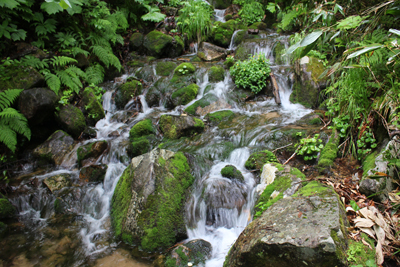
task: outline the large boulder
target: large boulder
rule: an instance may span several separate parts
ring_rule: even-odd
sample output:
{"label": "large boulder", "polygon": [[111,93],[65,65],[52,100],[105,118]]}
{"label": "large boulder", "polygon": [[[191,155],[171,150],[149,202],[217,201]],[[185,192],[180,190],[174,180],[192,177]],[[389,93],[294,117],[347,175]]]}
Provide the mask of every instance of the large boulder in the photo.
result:
{"label": "large boulder", "polygon": [[57,165],[61,164],[65,156],[73,149],[74,143],[74,139],[64,131],[58,130],[51,135],[46,141],[34,149],[33,154],[35,156],[41,160],[50,163]]}
{"label": "large boulder", "polygon": [[30,125],[39,125],[45,122],[53,120],[54,118],[55,105],[56,105],[58,98],[56,94],[52,90],[45,88],[32,88],[34,89],[25,90],[21,93],[19,98],[18,107],[21,112],[28,120]]}
{"label": "large boulder", "polygon": [[181,105],[185,105],[195,99],[197,95],[199,90],[199,86],[195,84],[190,84],[192,85],[187,86],[176,91],[171,95],[171,103],[173,107],[175,107]]}
{"label": "large boulder", "polygon": [[149,55],[159,58],[168,57],[176,57],[182,54],[184,49],[184,44],[182,40],[179,36],[172,37],[161,32],[154,30],[145,36],[143,44],[147,51]]}
{"label": "large boulder", "polygon": [[305,56],[296,62],[295,67],[295,81],[293,85],[293,91],[289,98],[292,103],[299,103],[309,108],[317,108],[321,102],[320,91],[326,87],[326,80],[319,80],[320,75],[324,72],[325,68],[321,60],[314,57]]}
{"label": "large boulder", "polygon": [[201,133],[204,129],[204,122],[200,119],[190,116],[183,116],[161,115],[159,123],[160,129],[166,138],[173,139],[178,139],[183,136],[190,136],[196,133]]}
{"label": "large boulder", "polygon": [[233,34],[238,27],[239,26],[237,21],[233,20],[230,20],[226,22],[216,22],[213,27],[212,34],[211,32],[211,37],[213,41],[213,44],[217,45],[221,47],[228,48],[230,44],[232,37]]}
{"label": "large boulder", "polygon": [[224,80],[225,71],[223,67],[221,66],[212,66],[209,71],[209,81],[212,82],[219,82]]}
{"label": "large boulder", "polygon": [[136,97],[142,93],[142,83],[139,81],[135,80],[131,80],[120,86],[117,90],[115,96],[115,103],[117,108],[119,109],[123,109],[128,102],[133,98],[131,97]]}
{"label": "large boulder", "polygon": [[202,60],[207,61],[215,61],[223,58],[226,57],[227,54],[226,49],[223,48],[212,44],[207,42],[202,42],[200,46],[199,51],[197,54]]}
{"label": "large boulder", "polygon": [[305,267],[310,266],[323,267],[346,266],[346,257],[347,239],[346,227],[347,219],[345,214],[344,207],[336,193],[330,188],[325,187],[314,180],[291,197],[284,198],[273,205],[258,218],[249,224],[241,234],[231,249],[225,261],[224,266],[236,267],[234,266],[273,267],[278,266],[285,267],[298,266]]}
{"label": "large boulder", "polygon": [[86,115],[87,119],[87,124],[94,127],[97,122],[105,117],[105,113],[102,105],[98,98],[96,96],[92,88],[90,87],[86,87],[83,93],[82,101],[84,106],[84,111],[85,109],[84,115]]}
{"label": "large boulder", "polygon": [[157,148],[150,152],[140,156],[133,158],[131,163],[125,170],[118,182],[111,203],[111,213],[112,225],[115,231],[115,235],[120,238],[125,242],[132,244],[139,245],[146,251],[153,251],[170,247],[177,242],[186,238],[186,231],[184,217],[185,210],[184,206],[186,198],[189,196],[189,189],[192,184],[194,179],[191,173],[190,167],[184,154],[180,152],[177,153],[170,151]]}
{"label": "large boulder", "polygon": [[129,40],[129,46],[132,51],[136,51],[140,49],[142,47],[144,39],[144,37],[142,33],[133,33]]}
{"label": "large boulder", "polygon": [[4,69],[3,74],[2,72],[3,77],[7,77],[9,79],[0,79],[0,92],[9,89],[27,89],[35,87],[40,87],[45,85],[45,81],[44,76],[34,69],[35,68],[29,67],[22,68],[11,65]]}
{"label": "large boulder", "polygon": [[71,134],[74,138],[78,138],[86,128],[86,123],[85,118],[81,110],[78,108],[72,105],[66,105],[61,108],[57,115],[57,119],[62,129]]}

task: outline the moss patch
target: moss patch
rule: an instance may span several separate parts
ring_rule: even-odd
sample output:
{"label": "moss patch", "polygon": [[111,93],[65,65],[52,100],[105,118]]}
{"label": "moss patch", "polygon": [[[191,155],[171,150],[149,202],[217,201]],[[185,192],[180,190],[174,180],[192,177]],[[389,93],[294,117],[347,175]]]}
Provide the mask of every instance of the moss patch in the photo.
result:
{"label": "moss patch", "polygon": [[133,158],[146,153],[150,151],[151,147],[150,141],[148,136],[141,136],[143,137],[136,138],[132,141],[128,149],[128,155]]}
{"label": "moss patch", "polygon": [[333,166],[335,160],[337,156],[339,142],[340,138],[337,133],[335,129],[334,129],[328,142],[322,150],[318,162],[317,167],[319,171],[322,171]]}
{"label": "moss patch", "polygon": [[[375,256],[375,251],[362,243],[361,241],[359,242],[350,239],[349,244],[347,251],[347,259],[349,263],[349,266],[377,266],[375,265],[374,265],[376,261]],[[374,241],[369,238],[366,234],[362,233],[361,236],[364,240],[370,243],[371,247],[374,247]]]}
{"label": "moss patch", "polygon": [[374,169],[376,167],[375,160],[377,156],[378,152],[376,151],[366,157],[362,164],[364,174],[367,174],[368,171]]}
{"label": "moss patch", "polygon": [[197,108],[199,107],[203,108],[218,100],[218,99],[215,95],[211,94],[207,94],[207,95],[202,98],[203,99],[198,100],[194,103],[185,109],[185,112],[192,115],[195,115],[196,113]]}
{"label": "moss patch", "polygon": [[130,101],[133,96],[137,96],[141,94],[142,92],[142,86],[141,82],[136,80],[132,80],[132,81],[127,82],[119,87],[115,96],[115,102],[116,106],[120,109],[124,108],[126,104]]}
{"label": "moss patch", "polygon": [[231,165],[228,165],[223,168],[222,167],[221,174],[222,176],[228,178],[233,179],[237,179],[241,181],[244,181],[244,178],[242,174],[235,166]]}
{"label": "moss patch", "polygon": [[323,194],[329,190],[329,189],[318,182],[316,181],[312,181],[303,187],[293,195],[293,197],[300,196],[306,196],[304,197],[315,195],[319,195]]}
{"label": "moss patch", "polygon": [[213,43],[219,46],[227,48],[229,46],[232,36],[234,32],[237,28],[238,27],[238,23],[234,20],[230,20],[226,22],[218,22],[214,23],[214,26],[212,31],[212,35]]}
{"label": "moss patch", "polygon": [[253,169],[261,170],[262,166],[267,163],[274,162],[278,162],[276,157],[271,151],[265,150],[263,151],[254,153],[250,155],[245,164],[245,167],[250,170],[255,170]]}
{"label": "moss patch", "polygon": [[209,81],[212,82],[216,82],[223,81],[224,79],[224,70],[222,66],[212,66],[209,71]]}
{"label": "moss patch", "polygon": [[14,216],[16,212],[16,210],[15,208],[8,199],[4,198],[0,198],[0,219],[10,218]]}
{"label": "moss patch", "polygon": [[82,100],[85,106],[85,109],[87,113],[88,120],[88,124],[92,126],[94,126],[97,122],[105,117],[105,113],[102,105],[98,99],[97,99],[93,90],[91,87],[86,87],[83,93],[83,97]]}
{"label": "moss patch", "polygon": [[177,66],[177,64],[171,61],[164,61],[162,62],[158,62],[156,66],[156,74],[158,75],[165,76],[169,76],[174,70]]}
{"label": "moss patch", "polygon": [[219,111],[212,113],[210,113],[206,115],[206,119],[213,124],[217,124],[224,120],[227,120],[233,116],[234,116],[235,113],[230,110],[222,110],[224,111]]}
{"label": "moss patch", "polygon": [[174,103],[176,106],[181,105],[185,105],[189,103],[191,101],[196,98],[199,88],[199,86],[195,84],[192,84],[188,86],[180,89],[174,92],[171,97],[173,99]]}
{"label": "moss patch", "polygon": [[148,51],[148,53],[152,56],[159,58],[166,54],[168,52],[168,48],[172,45],[173,37],[170,36],[158,31],[154,30],[145,36],[144,41],[144,46]]}
{"label": "moss patch", "polygon": [[189,63],[182,63],[177,67],[175,68],[174,73],[176,75],[181,76],[191,74],[195,72],[196,68],[193,64]]}
{"label": "moss patch", "polygon": [[134,125],[131,129],[129,133],[129,137],[132,142],[135,138],[136,138],[152,134],[156,133],[152,123],[151,119],[146,119],[141,121],[140,121]]}

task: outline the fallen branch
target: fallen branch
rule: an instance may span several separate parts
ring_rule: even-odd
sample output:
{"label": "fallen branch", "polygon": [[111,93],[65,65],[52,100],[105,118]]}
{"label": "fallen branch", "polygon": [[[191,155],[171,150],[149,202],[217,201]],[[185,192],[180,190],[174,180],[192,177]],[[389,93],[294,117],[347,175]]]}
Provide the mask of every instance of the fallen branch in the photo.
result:
{"label": "fallen branch", "polygon": [[276,151],[287,147],[292,145],[292,143],[289,144],[282,147],[280,147],[272,151],[272,153],[276,152]]}
{"label": "fallen branch", "polygon": [[321,129],[320,127],[320,131],[327,127],[327,125],[328,127],[331,122],[331,120],[327,123],[326,123],[320,118],[324,123],[325,124]]}
{"label": "fallen branch", "polygon": [[282,164],[285,165],[292,159],[296,156],[297,152],[297,149],[288,160],[284,163]]}

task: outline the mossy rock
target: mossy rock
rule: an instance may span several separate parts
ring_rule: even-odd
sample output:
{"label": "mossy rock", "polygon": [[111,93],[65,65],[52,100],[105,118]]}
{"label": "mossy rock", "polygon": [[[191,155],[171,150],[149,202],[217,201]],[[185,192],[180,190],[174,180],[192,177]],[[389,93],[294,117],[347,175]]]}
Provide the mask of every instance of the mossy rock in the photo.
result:
{"label": "mossy rock", "polygon": [[61,108],[57,115],[57,119],[62,129],[66,131],[68,133],[75,138],[78,138],[85,129],[87,127],[84,115],[80,109],[72,105],[66,105]]}
{"label": "mossy rock", "polygon": [[224,80],[224,74],[225,72],[223,67],[221,66],[212,66],[209,71],[209,81],[212,82],[219,82]]}
{"label": "mossy rock", "polygon": [[161,115],[159,123],[160,129],[163,133],[166,138],[171,139],[178,139],[184,136],[191,136],[195,134],[200,133],[204,130],[204,125],[203,121],[197,118],[190,116],[181,116]]}
{"label": "mossy rock", "polygon": [[247,50],[243,45],[243,43],[239,45],[235,52],[235,59],[240,60],[245,60],[249,59],[250,55],[249,54],[248,48]]}
{"label": "mossy rock", "polygon": [[182,105],[186,105],[187,104],[196,98],[197,95],[199,90],[200,89],[198,85],[194,84],[192,84],[188,86],[178,90],[173,93],[171,97],[174,106]]}
{"label": "mossy rock", "polygon": [[255,23],[250,26],[249,25],[249,29],[257,29],[263,31],[267,30],[268,26],[263,22],[257,22]]}
{"label": "mossy rock", "polygon": [[370,248],[374,248],[375,244],[374,240],[364,233],[360,233],[363,240],[367,242],[370,246],[370,247],[366,245],[361,241],[357,241],[350,239],[347,251],[347,255],[345,255],[349,263],[349,266],[376,266],[376,257],[375,250]]}
{"label": "mossy rock", "polygon": [[224,63],[223,62],[225,68],[229,70],[235,63],[235,60],[225,60]]}
{"label": "mossy rock", "polygon": [[107,171],[108,166],[104,164],[100,164],[102,165],[91,165],[80,169],[79,178],[81,181],[94,182],[103,182]]}
{"label": "mossy rock", "polygon": [[336,159],[339,148],[338,149],[340,138],[336,130],[337,129],[334,129],[328,142],[321,151],[317,166],[317,169],[321,172],[323,172],[331,168],[334,164],[334,160]]}
{"label": "mossy rock", "polygon": [[191,58],[190,62],[202,62],[202,59],[200,57],[196,56],[192,58]]}
{"label": "mossy rock", "polygon": [[234,20],[230,20],[224,23],[222,22],[217,22],[215,23],[212,31],[212,35],[213,43],[221,47],[223,47],[227,48],[229,45],[231,41],[232,36],[234,32],[237,28],[237,22]]}
{"label": "mossy rock", "polygon": [[183,54],[184,50],[184,42],[180,36],[174,36],[171,47],[169,49],[167,56],[169,58],[174,58],[179,56]]}
{"label": "mossy rock", "polygon": [[79,165],[82,166],[83,161],[92,158],[96,159],[107,149],[108,145],[107,140],[102,140],[104,141],[100,141],[89,143],[85,145],[79,147],[77,151],[78,161]]}
{"label": "mossy rock", "polygon": [[285,60],[283,56],[285,54],[286,50],[285,45],[278,41],[277,41],[274,46],[273,49],[273,55],[275,59],[275,63],[281,65],[283,65],[285,62]]}
{"label": "mossy rock", "polygon": [[190,74],[193,74],[195,72],[196,68],[193,64],[189,63],[182,63],[177,67],[176,67],[174,71],[174,75],[183,76]]}
{"label": "mossy rock", "polygon": [[35,87],[40,87],[45,85],[45,81],[44,76],[34,69],[35,68],[29,67],[21,68],[10,65],[3,70],[2,77],[5,77],[0,80],[0,92],[9,89],[27,89]]}
{"label": "mossy rock", "polygon": [[170,61],[160,61],[162,62],[158,62],[156,66],[156,71],[157,75],[164,76],[169,76],[174,70],[177,66],[178,65],[174,62]]}
{"label": "mossy rock", "polygon": [[69,135],[65,132],[61,130],[58,130],[48,137],[46,141],[34,149],[33,154],[43,164],[51,163],[52,164],[59,165],[62,163],[63,159],[72,149],[74,145],[74,139]]}
{"label": "mossy rock", "polygon": [[83,93],[83,96],[82,101],[84,105],[86,111],[87,119],[87,124],[90,126],[94,126],[97,122],[105,117],[105,113],[102,105],[98,99],[97,99],[93,90],[91,87],[86,87]]}
{"label": "mossy rock", "polygon": [[12,218],[14,217],[16,213],[16,209],[7,198],[0,198],[0,219],[7,219]]}
{"label": "mossy rock", "polygon": [[242,174],[235,166],[231,165],[228,165],[221,169],[221,175],[224,177],[231,179],[236,179],[242,182],[244,181],[244,178]]}
{"label": "mossy rock", "polygon": [[127,61],[127,66],[135,68],[143,67],[146,65],[142,62],[137,60],[132,60],[128,62]]}
{"label": "mossy rock", "polygon": [[202,98],[198,100],[194,103],[185,109],[185,112],[192,115],[196,115],[196,111],[198,107],[204,108],[204,107],[208,106],[212,103],[218,101],[218,97],[213,94],[207,94]]}
{"label": "mossy rock", "polygon": [[115,97],[115,103],[118,109],[120,109],[124,108],[127,103],[131,100],[133,96],[137,96],[141,94],[142,92],[142,86],[141,82],[136,80],[132,80],[132,81],[127,82],[119,87],[117,90]]}
{"label": "mossy rock", "polygon": [[160,251],[172,246],[177,242],[187,238],[184,216],[185,212],[185,201],[189,194],[189,189],[194,180],[187,160],[183,153],[177,153],[161,149],[155,149],[148,153],[132,159],[131,163],[125,170],[121,176],[115,189],[111,204],[111,220],[115,235],[127,243],[133,245],[140,245],[143,250],[151,252]]}
{"label": "mossy rock", "polygon": [[131,129],[129,133],[129,137],[131,141],[132,141],[137,138],[144,136],[150,135],[155,133],[155,129],[152,123],[151,119],[146,119],[141,121],[140,121],[134,125]]}
{"label": "mossy rock", "polygon": [[234,116],[235,114],[233,111],[229,110],[221,110],[223,111],[219,111],[212,113],[207,114],[205,118],[213,125],[216,125],[223,121],[228,120]]}
{"label": "mossy rock", "polygon": [[142,33],[133,33],[129,40],[129,45],[131,50],[134,51],[138,50],[142,47],[144,39],[144,37]]}
{"label": "mossy rock", "polygon": [[278,162],[276,157],[272,152],[268,150],[264,150],[264,151],[254,153],[250,155],[245,164],[245,167],[250,170],[261,170],[263,165],[267,163],[276,162]]}
{"label": "mossy rock", "polygon": [[171,45],[172,45],[173,37],[165,34],[161,32],[154,30],[149,33],[145,36],[143,45],[147,50],[149,54],[150,55],[159,58],[166,56]]}
{"label": "mossy rock", "polygon": [[156,136],[152,135],[146,135],[148,136],[144,136],[133,139],[130,144],[127,151],[129,156],[133,158],[146,153],[150,151],[152,146],[150,140],[151,139],[152,139]]}

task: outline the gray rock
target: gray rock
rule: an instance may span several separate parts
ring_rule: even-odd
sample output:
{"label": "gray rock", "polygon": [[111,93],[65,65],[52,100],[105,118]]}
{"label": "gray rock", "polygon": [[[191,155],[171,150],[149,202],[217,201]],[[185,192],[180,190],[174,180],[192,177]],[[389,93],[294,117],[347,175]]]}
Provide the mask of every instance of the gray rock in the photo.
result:
{"label": "gray rock", "polygon": [[0,80],[0,92],[9,89],[27,89],[35,87],[40,87],[45,85],[45,81],[44,76],[37,71],[31,67],[20,68],[16,68],[16,67],[12,65],[5,68],[4,72],[2,73],[4,77],[9,77],[9,79]]}
{"label": "gray rock", "polygon": [[72,175],[66,174],[59,174],[57,175],[45,178],[43,181],[43,182],[49,189],[52,193],[56,193],[55,192],[71,185],[71,180],[70,182],[71,176]]}
{"label": "gray rock", "polygon": [[95,182],[103,182],[107,171],[108,166],[104,164],[100,164],[102,165],[92,165],[81,168],[79,175],[79,179],[82,181]]}
{"label": "gray rock", "polygon": [[233,267],[238,266],[267,267],[318,266],[346,266],[346,249],[347,245],[346,232],[347,220],[343,206],[335,192],[330,188],[325,187],[315,182],[311,182],[292,197],[282,199],[273,205],[258,218],[248,225],[239,237],[230,251],[223,265]]}
{"label": "gray rock", "polygon": [[63,131],[60,130],[55,132],[43,143],[33,150],[33,155],[42,160],[56,165],[60,165],[65,155],[67,155],[73,148],[74,142],[73,138]]}
{"label": "gray rock", "polygon": [[204,124],[202,120],[191,116],[181,116],[161,115],[159,123],[160,129],[166,138],[173,139],[178,139],[183,136],[190,136],[196,133],[201,133],[204,129]]}
{"label": "gray rock", "polygon": [[213,61],[218,60],[225,57],[227,55],[226,51],[227,50],[223,48],[212,44],[207,42],[202,42],[200,46],[200,48],[198,54],[197,54],[202,60],[207,61]]}
{"label": "gray rock", "polygon": [[58,113],[57,115],[57,119],[62,129],[71,134],[74,138],[78,138],[82,133],[85,130],[86,126],[85,118],[81,110],[78,108],[72,105],[67,105],[63,107],[62,107]]}
{"label": "gray rock", "polygon": [[31,125],[37,125],[41,124],[46,121],[53,120],[54,116],[55,105],[57,102],[58,98],[55,93],[51,90],[46,88],[32,88],[34,89],[24,90],[20,95],[19,100],[18,107],[21,112],[28,120]]}

